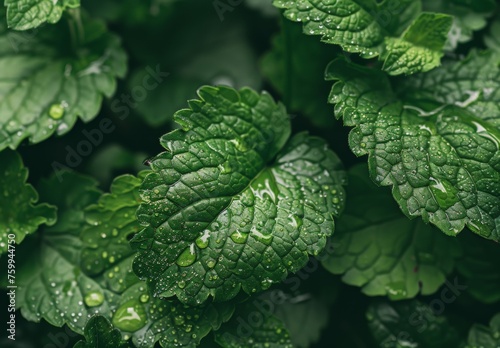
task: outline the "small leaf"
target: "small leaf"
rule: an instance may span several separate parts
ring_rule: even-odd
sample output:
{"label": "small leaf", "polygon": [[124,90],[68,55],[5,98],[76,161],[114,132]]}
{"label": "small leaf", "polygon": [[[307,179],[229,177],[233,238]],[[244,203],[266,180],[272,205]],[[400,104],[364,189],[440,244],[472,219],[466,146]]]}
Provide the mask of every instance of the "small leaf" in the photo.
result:
{"label": "small leaf", "polygon": [[6,252],[9,244],[9,240],[14,240],[16,244],[20,244],[24,240],[25,236],[34,232],[41,224],[52,225],[56,222],[56,207],[45,203],[36,205],[35,204],[38,200],[38,193],[31,185],[26,183],[28,175],[28,170],[23,165],[21,157],[17,152],[8,150],[0,152],[0,195],[2,199],[0,206],[0,254]]}
{"label": "small leaf", "polygon": [[55,133],[59,135],[66,134],[80,117],[85,123],[91,120],[98,114],[103,96],[109,97],[114,93],[116,86],[116,78],[124,76],[126,69],[126,57],[117,37],[107,32],[103,22],[84,19],[81,25],[82,40],[71,49],[72,40],[65,22],[44,29],[31,36],[25,36],[0,29],[0,78],[3,82],[0,91],[0,150],[9,147],[14,149],[27,137],[31,143],[39,143]]}
{"label": "small leaf", "polygon": [[55,23],[59,21],[63,13],[63,11],[69,8],[76,8],[80,6],[80,0],[62,0],[58,1],[48,0],[5,0],[4,3],[7,8],[7,22],[9,27],[18,30],[23,30],[35,28],[44,23]]}
{"label": "small leaf", "polygon": [[96,315],[89,320],[84,331],[85,341],[80,341],[75,344],[74,348],[125,348],[130,346],[126,342],[122,341],[120,332],[116,329],[114,329],[110,322],[103,316]]}
{"label": "small leaf", "polygon": [[382,302],[375,302],[369,308],[366,315],[369,327],[375,340],[379,347],[398,347],[427,348],[460,347],[460,341],[458,332],[451,326],[445,317],[435,315],[430,307],[416,300],[392,303]]}
{"label": "small leaf", "polygon": [[232,299],[242,288],[248,294],[269,288],[272,283],[282,281],[289,272],[295,272],[305,265],[309,255],[317,255],[326,244],[326,237],[334,231],[333,216],[337,216],[343,208],[344,196],[343,188],[344,174],[339,160],[323,140],[301,133],[287,142],[290,132],[290,123],[283,107],[276,104],[267,93],[258,94],[249,89],[236,90],[224,87],[202,87],[198,92],[201,99],[189,101],[190,109],[180,110],[174,117],[183,128],[162,136],[161,142],[166,150],[151,161],[152,173],[146,176],[141,188],[143,202],[137,212],[139,221],[148,226],[131,240],[139,254],[134,263],[134,270],[141,277],[147,279],[155,296],[168,297],[176,295],[184,303],[199,304],[212,295],[218,301]]}
{"label": "small leaf", "polygon": [[292,348],[293,346],[288,333],[282,321],[275,316],[265,311],[251,303],[241,305],[234,315],[233,319],[226,324],[219,330],[215,334],[215,340],[222,348],[238,348],[242,347],[265,348]]}
{"label": "small leaf", "polygon": [[405,214],[410,217],[421,216],[425,222],[432,222],[448,235],[457,235],[465,226],[484,237],[500,241],[500,130],[500,117],[499,100],[500,80],[499,57],[491,52],[473,53],[467,58],[457,63],[448,63],[430,72],[405,79],[394,90],[387,77],[379,71],[358,66],[339,58],[328,66],[327,79],[339,80],[332,88],[330,102],[334,104],[337,118],[343,117],[345,125],[355,127],[349,134],[349,144],[356,156],[367,155],[371,176],[375,183],[384,186],[393,186],[393,196]]}
{"label": "small leaf", "polygon": [[490,326],[488,327],[478,324],[473,325],[469,333],[466,348],[479,348],[500,347],[500,312],[492,318],[490,322]]}
{"label": "small leaf", "polygon": [[420,220],[409,220],[391,200],[390,192],[376,187],[367,176],[367,169],[364,164],[352,168],[349,172],[347,197],[349,197],[345,212],[338,221],[336,231],[331,240],[336,247],[334,252],[326,256],[322,261],[323,266],[332,273],[343,275],[342,280],[348,284],[361,287],[364,294],[371,296],[385,295],[394,300],[414,297],[419,293],[426,295],[434,293],[445,281],[448,274],[454,269],[455,260],[462,254],[457,240],[444,235],[431,226],[425,224]]}

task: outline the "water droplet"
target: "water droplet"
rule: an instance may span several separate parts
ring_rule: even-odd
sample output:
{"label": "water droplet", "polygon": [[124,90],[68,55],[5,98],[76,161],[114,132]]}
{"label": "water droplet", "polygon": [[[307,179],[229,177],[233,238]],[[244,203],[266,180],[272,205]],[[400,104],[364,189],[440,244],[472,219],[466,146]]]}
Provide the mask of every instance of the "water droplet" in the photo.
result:
{"label": "water droplet", "polygon": [[202,235],[195,240],[196,245],[201,249],[208,247],[208,240],[210,236],[210,232],[209,230],[205,230]]}
{"label": "water droplet", "polygon": [[116,311],[112,319],[112,322],[115,327],[126,332],[134,332],[140,329],[146,324],[147,316],[143,306],[136,300],[129,300],[120,306]]}
{"label": "water droplet", "polygon": [[194,247],[194,243],[193,243],[181,253],[177,259],[176,263],[181,267],[185,267],[189,266],[194,263],[196,259],[196,255]]}
{"label": "water droplet", "polygon": [[104,297],[102,293],[98,291],[94,291],[87,293],[84,298],[84,300],[85,304],[89,307],[95,307],[101,305],[104,301]]}
{"label": "water droplet", "polygon": [[178,326],[183,325],[185,323],[185,319],[182,315],[178,315],[176,316],[175,316],[174,320],[174,324]]}
{"label": "water droplet", "polygon": [[394,282],[386,285],[386,289],[389,299],[394,300],[400,300],[406,298],[407,294],[407,292],[406,287],[404,282]]}
{"label": "water droplet", "polygon": [[60,104],[52,104],[49,110],[49,116],[54,119],[59,119],[63,117],[65,111],[63,106]]}
{"label": "water droplet", "polygon": [[145,303],[149,301],[149,295],[145,294],[142,294],[139,299],[141,301],[139,302]]}
{"label": "water droplet", "polygon": [[430,188],[437,202],[441,208],[446,209],[452,206],[457,203],[459,199],[458,199],[457,195],[458,191],[452,184],[445,180],[435,179],[437,178],[430,177],[431,182]]}
{"label": "water droplet", "polygon": [[236,231],[230,235],[230,237],[233,241],[234,242],[238,244],[244,244],[246,241],[248,237],[248,233],[244,233],[240,231]]}
{"label": "water droplet", "polygon": [[178,287],[182,289],[185,288],[186,284],[185,281],[181,280],[178,282]]}
{"label": "water droplet", "polygon": [[215,265],[216,264],[214,260],[209,260],[208,262],[207,260],[207,265],[209,268],[213,268]]}

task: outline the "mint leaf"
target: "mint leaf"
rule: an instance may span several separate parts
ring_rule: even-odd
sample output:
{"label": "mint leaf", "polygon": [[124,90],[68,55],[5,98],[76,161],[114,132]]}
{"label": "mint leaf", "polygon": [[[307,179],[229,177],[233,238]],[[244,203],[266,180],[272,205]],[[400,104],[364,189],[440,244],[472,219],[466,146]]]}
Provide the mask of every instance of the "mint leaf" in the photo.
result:
{"label": "mint leaf", "polygon": [[51,23],[55,23],[59,21],[64,10],[68,8],[75,8],[80,6],[80,0],[63,0],[59,1],[47,0],[5,0],[4,4],[7,8],[7,22],[9,27],[18,30],[23,30],[35,28],[46,22]]}
{"label": "mint leaf", "polygon": [[120,332],[116,329],[114,329],[110,322],[103,316],[96,315],[90,319],[85,327],[84,334],[86,341],[80,341],[75,344],[74,348],[90,348],[103,347],[124,348],[129,346],[126,342],[122,341]]}
{"label": "mint leaf", "polygon": [[343,117],[344,125],[356,127],[350,133],[350,147],[357,156],[369,155],[368,159],[371,177],[378,185],[393,186],[393,196],[405,214],[410,217],[421,216],[425,222],[429,221],[437,226],[446,234],[455,235],[466,227],[486,238],[500,240],[499,220],[500,212],[500,114],[497,91],[500,85],[499,57],[490,52],[478,53],[473,52],[467,59],[457,63],[448,63],[428,73],[409,78],[399,85],[396,93],[387,77],[380,71],[360,67],[341,59],[334,60],[328,67],[327,76],[328,80],[339,80],[333,87],[329,101],[335,105],[336,117]]}
{"label": "mint leaf", "polygon": [[466,279],[467,287],[467,293],[471,295],[475,300],[485,303],[492,304],[500,301],[500,290],[498,286],[500,283],[500,274],[498,271],[498,265],[500,261],[500,247],[497,243],[487,240],[478,240],[477,236],[465,234],[458,239],[464,251],[462,258],[457,261],[456,268],[459,274]]}
{"label": "mint leaf", "polygon": [[487,19],[494,11],[496,5],[494,0],[476,0],[472,1],[456,0],[422,0],[422,6],[425,11],[445,13],[453,16],[453,23],[451,29],[448,34],[448,38],[445,49],[451,51],[456,49],[458,45],[472,40],[474,32],[483,29],[487,23]]}
{"label": "mint leaf", "polygon": [[371,305],[368,310],[366,316],[370,330],[379,347],[398,347],[427,348],[460,347],[460,341],[458,333],[449,323],[445,317],[435,315],[430,307],[416,300],[391,303],[381,302],[376,302]]}
{"label": "mint leaf", "polygon": [[264,56],[261,62],[262,71],[272,85],[283,97],[288,104],[287,110],[302,113],[313,123],[319,126],[325,126],[331,124],[331,113],[325,105],[324,101],[328,98],[328,87],[324,80],[324,71],[327,64],[338,51],[336,47],[324,45],[313,38],[302,34],[300,27],[285,20],[279,34],[273,38],[271,50]]}
{"label": "mint leaf", "polygon": [[491,319],[489,327],[477,324],[473,325],[469,333],[466,348],[500,347],[500,313],[497,314]]}
{"label": "mint leaf", "polygon": [[500,18],[496,17],[494,21],[491,24],[489,32],[485,35],[484,40],[485,45],[489,48],[499,53],[500,49],[500,38],[499,38],[497,33],[499,33],[500,31]]}
{"label": "mint leaf", "polygon": [[137,213],[140,222],[148,226],[131,240],[139,254],[134,263],[134,271],[142,278],[146,278],[155,296],[168,297],[176,295],[183,303],[200,304],[211,295],[218,301],[232,299],[242,288],[248,294],[269,288],[271,284],[283,280],[289,272],[294,272],[304,266],[310,255],[317,255],[326,244],[326,237],[333,232],[333,218],[342,210],[344,198],[342,186],[345,177],[340,162],[334,153],[329,150],[323,140],[301,133],[287,142],[290,132],[290,123],[283,107],[276,104],[267,93],[258,94],[249,89],[236,90],[224,87],[202,87],[198,92],[201,99],[189,101],[190,108],[178,111],[174,118],[183,128],[162,136],[161,142],[166,150],[150,161],[153,172],[147,175],[141,187],[143,201]]}
{"label": "mint leaf", "polygon": [[[221,347],[226,348],[252,347],[259,348],[292,348],[293,346],[289,338],[289,334],[282,321],[273,315],[268,313],[264,313],[254,305],[247,303],[240,306],[234,315],[232,319],[219,330],[215,332],[215,340]],[[253,320],[250,324],[251,318],[259,317],[259,320],[256,324]]]}
{"label": "mint leaf", "polygon": [[388,73],[395,75],[403,73],[410,74],[421,71],[427,71],[439,65],[439,60],[442,55],[442,50],[446,41],[446,36],[452,24],[452,17],[447,15],[427,13],[420,13],[421,7],[420,1],[403,1],[398,3],[396,9],[392,1],[380,1],[366,0],[361,2],[350,0],[333,1],[311,0],[274,0],[274,6],[285,9],[284,16],[290,20],[303,23],[303,30],[305,34],[314,35],[321,35],[322,42],[340,45],[343,50],[352,53],[358,53],[365,58],[380,56]]}
{"label": "mint leaf", "polygon": [[52,225],[56,222],[56,208],[46,203],[35,205],[38,200],[38,195],[35,189],[31,185],[26,183],[28,175],[28,169],[24,167],[21,157],[17,152],[7,150],[0,153],[0,195],[3,199],[0,203],[0,255],[8,250],[10,236],[14,235],[15,244],[20,244],[24,239],[26,235],[33,233],[41,224]]}
{"label": "mint leaf", "polygon": [[364,294],[371,296],[387,295],[394,300],[415,297],[419,292],[425,295],[434,293],[444,282],[447,275],[454,269],[455,259],[461,255],[459,242],[436,231],[432,226],[424,224],[422,220],[409,220],[391,200],[390,192],[376,187],[366,175],[367,169],[365,165],[360,165],[350,169],[348,179],[349,185],[347,191],[348,202],[344,213],[338,222],[332,241],[336,247],[334,253],[328,254],[322,261],[323,266],[332,273],[343,275],[342,280],[348,284],[361,287]]}
{"label": "mint leaf", "polygon": [[384,60],[383,70],[387,71],[390,75],[407,74],[411,74],[422,71],[427,71],[432,69],[440,64],[440,60],[443,55],[443,49],[447,39],[447,35],[452,23],[452,18],[446,15],[430,13],[422,13],[410,26],[403,34],[401,38],[393,38],[389,37],[385,39],[385,49],[382,53],[380,58]]}
{"label": "mint leaf", "polygon": [[115,90],[117,77],[122,77],[126,70],[126,57],[117,37],[107,32],[103,22],[85,20],[81,24],[80,33],[82,37],[79,43],[75,43],[76,47],[72,49],[70,43],[75,41],[70,36],[66,23],[61,23],[43,29],[27,39],[23,37],[19,38],[16,33],[0,30],[0,78],[3,82],[0,91],[0,151],[6,147],[15,148],[27,137],[31,143],[41,142],[55,133],[59,135],[67,133],[73,126],[79,117],[85,122],[92,120],[98,113],[103,96],[111,96]]}
{"label": "mint leaf", "polygon": [[39,186],[40,196],[58,207],[59,213],[59,220],[54,226],[45,228],[40,234],[36,250],[18,272],[18,291],[17,304],[26,319],[37,322],[43,318],[53,325],[60,326],[66,324],[75,332],[82,333],[86,323],[93,314],[110,313],[113,296],[95,281],[83,273],[79,267],[79,256],[81,248],[81,242],[78,236],[84,223],[83,208],[96,200],[100,193],[96,188],[96,181],[71,172],[65,174],[63,182],[59,182],[54,175],[50,180],[44,180]]}

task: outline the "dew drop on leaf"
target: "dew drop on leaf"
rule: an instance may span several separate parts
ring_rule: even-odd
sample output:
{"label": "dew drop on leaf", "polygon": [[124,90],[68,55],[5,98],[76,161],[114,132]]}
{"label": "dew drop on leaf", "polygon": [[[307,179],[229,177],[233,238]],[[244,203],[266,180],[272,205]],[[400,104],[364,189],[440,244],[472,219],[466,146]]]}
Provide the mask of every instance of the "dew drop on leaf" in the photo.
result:
{"label": "dew drop on leaf", "polygon": [[121,305],[117,310],[112,319],[112,322],[115,327],[121,330],[128,332],[134,332],[142,328],[146,323],[147,319],[147,315],[143,306],[136,300],[129,300]]}
{"label": "dew drop on leaf", "polygon": [[54,119],[59,119],[63,117],[65,110],[64,112],[64,107],[60,104],[52,104],[49,110],[49,116]]}
{"label": "dew drop on leaf", "polygon": [[87,293],[84,298],[84,300],[85,304],[89,307],[95,307],[101,305],[104,301],[104,297],[102,293],[98,291],[94,291]]}
{"label": "dew drop on leaf", "polygon": [[185,267],[189,266],[195,262],[196,258],[196,254],[194,248],[194,244],[191,244],[191,246],[185,249],[177,259],[176,263],[181,267]]}

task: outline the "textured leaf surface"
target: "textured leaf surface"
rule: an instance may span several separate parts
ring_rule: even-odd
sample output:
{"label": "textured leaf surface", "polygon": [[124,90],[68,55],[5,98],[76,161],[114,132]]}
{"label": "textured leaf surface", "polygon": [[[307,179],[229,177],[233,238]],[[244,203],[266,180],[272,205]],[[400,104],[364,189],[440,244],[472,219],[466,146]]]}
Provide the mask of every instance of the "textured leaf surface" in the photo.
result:
{"label": "textured leaf surface", "polygon": [[425,11],[445,13],[453,16],[453,23],[451,29],[448,33],[448,39],[445,48],[447,50],[452,50],[456,49],[458,45],[469,41],[472,39],[474,32],[482,29],[486,26],[488,17],[494,12],[496,5],[494,0],[476,0],[472,1],[456,0],[422,0],[422,6]]}
{"label": "textured leaf surface", "polygon": [[397,3],[390,1],[384,1],[380,2],[372,0],[359,1],[347,0],[274,0],[274,6],[285,9],[284,16],[290,20],[303,23],[303,30],[305,34],[314,35],[320,35],[323,42],[340,45],[345,51],[353,53],[360,53],[363,58],[371,58],[380,55],[380,59],[384,62],[384,68],[391,74],[409,74],[421,71],[427,71],[438,65],[452,20],[451,16],[440,14],[421,13],[421,1],[401,1]]}
{"label": "textured leaf surface", "polygon": [[235,296],[242,287],[247,294],[266,289],[273,283],[283,280],[289,272],[297,271],[306,263],[310,254],[318,254],[325,245],[327,236],[333,232],[333,217],[341,211],[344,199],[343,190],[344,174],[337,156],[328,149],[324,141],[304,134],[297,135],[287,142],[290,132],[290,123],[283,107],[276,104],[268,94],[258,94],[248,89],[236,90],[228,88],[203,87],[199,91],[200,100],[189,101],[190,109],[181,110],[175,115],[176,121],[184,128],[162,136],[161,143],[168,150],[151,161],[152,173],[146,177],[142,186],[142,203],[137,213],[140,221],[148,226],[131,240],[140,253],[134,263],[134,270],[140,277],[148,279],[155,296],[169,297],[176,294],[183,303],[197,304],[205,301],[210,294],[218,300],[226,300]]}
{"label": "textured leaf surface", "polygon": [[[252,303],[241,305],[230,321],[215,333],[215,340],[221,347],[226,348],[252,347],[257,348],[292,348],[293,346],[290,340],[289,334],[285,327],[283,322],[275,316],[267,312],[263,311]],[[258,322],[249,321],[256,317],[260,318]]]}
{"label": "textured leaf surface", "polygon": [[35,205],[38,200],[38,195],[35,189],[31,185],[26,183],[28,175],[28,170],[24,166],[20,155],[16,152],[8,150],[0,152],[0,219],[0,254],[6,252],[8,247],[8,234],[15,234],[15,243],[18,244],[24,240],[25,236],[34,232],[41,224],[51,225],[55,223],[56,219],[56,208],[46,203]]}
{"label": "textured leaf surface", "polygon": [[83,208],[98,198],[100,193],[96,188],[96,182],[86,177],[71,173],[66,173],[62,182],[58,181],[55,176],[48,180],[43,181],[39,186],[40,196],[58,207],[59,215],[58,221],[54,226],[46,228],[40,233],[41,237],[36,246],[37,250],[19,271],[17,280],[19,284],[17,302],[22,314],[26,319],[37,322],[42,318],[46,320],[52,325],[59,326],[66,324],[75,332],[82,333],[88,319],[94,314],[109,313],[112,300],[112,294],[108,292],[94,280],[84,274],[79,267],[79,256],[81,248],[81,242],[78,236],[84,223]]}
{"label": "textured leaf surface", "polygon": [[366,316],[368,320],[368,324],[373,336],[379,347],[395,347],[402,348],[406,347],[419,348],[428,348],[459,347],[460,343],[459,334],[449,323],[445,317],[435,315],[430,307],[416,300],[392,303],[376,302],[369,307]]}
{"label": "textured leaf surface", "polygon": [[57,23],[61,17],[64,10],[68,8],[75,8],[80,6],[80,0],[62,0],[58,1],[48,0],[5,0],[4,3],[7,8],[7,22],[9,27],[18,30],[24,30],[34,28],[44,23]]}
{"label": "textured leaf surface", "polygon": [[25,36],[0,29],[0,115],[0,151],[6,147],[15,148],[27,137],[31,143],[41,142],[55,133],[59,135],[67,133],[74,125],[79,116],[85,123],[94,118],[99,110],[103,96],[109,97],[115,92],[116,78],[124,75],[126,70],[126,55],[120,47],[119,39],[106,31],[104,23],[84,20],[81,29],[83,37],[75,49],[71,49],[71,38],[65,22],[45,28],[35,35]]}
{"label": "textured leaf surface", "polygon": [[466,226],[483,237],[496,240],[500,239],[499,223],[500,219],[500,110],[498,106],[500,81],[499,57],[490,52],[474,53],[459,63],[449,63],[428,73],[405,79],[395,92],[385,75],[379,71],[360,67],[343,60],[337,60],[329,64],[328,79],[339,80],[333,87],[329,101],[335,105],[336,117],[343,117],[344,125],[356,127],[350,132],[349,143],[356,156],[369,155],[368,162],[372,179],[379,185],[393,186],[393,195],[403,212],[410,217],[419,216],[437,226],[446,234],[455,235]]}
{"label": "textured leaf surface", "polygon": [[97,203],[88,207],[84,213],[88,226],[81,234],[83,246],[81,257],[82,269],[101,285],[115,294],[117,299],[112,311],[105,313],[106,318],[111,318],[113,325],[121,331],[124,339],[131,339],[136,347],[153,347],[157,341],[164,347],[194,347],[213,329],[217,329],[223,322],[229,319],[234,309],[234,304],[209,305],[193,308],[182,305],[178,300],[166,301],[150,297],[145,283],[140,281],[132,271],[132,261],[135,255],[129,244],[128,239],[141,228],[134,214],[140,204],[139,187],[148,171],[143,171],[136,177],[127,174],[116,178],[111,185],[111,192],[103,194]]}
{"label": "textured leaf surface", "polygon": [[479,348],[500,347],[500,314],[497,314],[491,319],[489,327],[482,325],[477,324],[473,326],[469,332],[466,348]]}
{"label": "textured leaf surface", "polygon": [[386,295],[393,299],[414,298],[419,292],[425,295],[432,294],[445,282],[445,278],[453,269],[456,260],[461,254],[458,241],[442,234],[435,228],[419,219],[409,220],[391,199],[390,191],[376,187],[367,176],[367,169],[364,164],[353,168],[349,171],[346,210],[338,221],[336,231],[331,240],[336,247],[334,253],[328,255],[322,262],[323,266],[334,274],[342,274],[344,282],[351,285],[360,286],[365,294],[372,296]]}
{"label": "textured leaf surface", "polygon": [[98,315],[92,317],[87,324],[84,331],[85,341],[80,341],[75,344],[74,348],[96,348],[100,347],[105,348],[110,347],[123,348],[130,346],[122,340],[119,330],[113,328],[112,324],[104,317]]}

